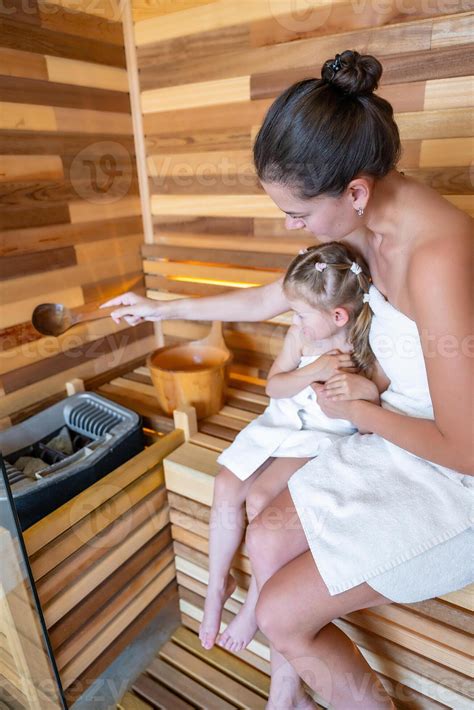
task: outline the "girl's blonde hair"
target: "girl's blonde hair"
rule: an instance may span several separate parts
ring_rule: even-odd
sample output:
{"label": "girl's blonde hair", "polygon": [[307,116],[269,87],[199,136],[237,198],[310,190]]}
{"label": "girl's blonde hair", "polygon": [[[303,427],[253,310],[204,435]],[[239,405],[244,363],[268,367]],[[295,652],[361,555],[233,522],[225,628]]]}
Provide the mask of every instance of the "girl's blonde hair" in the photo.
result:
{"label": "girl's blonde hair", "polygon": [[308,248],[295,257],[287,269],[283,284],[284,291],[290,297],[300,298],[314,308],[329,311],[339,307],[345,308],[349,314],[348,331],[348,341],[353,347],[352,357],[356,365],[364,372],[370,373],[374,362],[374,356],[369,344],[369,332],[371,320],[371,311],[366,297],[370,284],[370,274],[366,263],[360,256],[356,256],[350,248],[338,242],[332,242]]}

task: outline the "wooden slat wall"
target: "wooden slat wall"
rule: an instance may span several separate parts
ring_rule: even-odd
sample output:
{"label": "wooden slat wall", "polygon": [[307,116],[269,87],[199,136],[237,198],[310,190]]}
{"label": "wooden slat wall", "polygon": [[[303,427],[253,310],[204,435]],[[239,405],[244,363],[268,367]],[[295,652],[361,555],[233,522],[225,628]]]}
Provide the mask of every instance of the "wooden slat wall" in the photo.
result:
{"label": "wooden slat wall", "polygon": [[[379,93],[393,103],[405,150],[399,168],[435,188],[458,206],[472,212],[472,187],[469,171],[471,159],[472,54],[468,53],[472,34],[472,19],[466,2],[454,0],[447,6],[415,0],[405,8],[393,0],[376,9],[371,3],[355,7],[346,0],[306,0],[303,9],[290,0],[224,0],[165,2],[133,1],[135,29],[155,243],[144,247],[144,269],[148,293],[157,298],[215,293],[232,287],[263,283],[276,278],[299,248],[311,241],[304,232],[285,232],[282,216],[262,190],[254,174],[251,156],[252,141],[265,113],[275,96],[294,80],[317,75],[324,60],[349,47],[379,56],[385,67]],[[250,374],[264,376],[285,331],[267,324],[228,324],[225,337],[237,353],[237,363]],[[163,330],[168,341],[193,337],[206,329],[191,323],[165,322]]]}
{"label": "wooden slat wall", "polygon": [[58,339],[40,337],[30,324],[32,309],[40,302],[61,302],[72,308],[81,308],[130,288],[144,289],[140,252],[143,234],[135,161],[135,152],[121,16],[116,3],[62,0],[56,3],[11,1],[0,8],[0,381],[1,388],[0,415],[5,426],[23,409],[52,396],[63,396],[64,382],[72,377],[92,377],[147,353],[154,345],[152,323],[134,329],[115,326],[110,319],[78,327]]}

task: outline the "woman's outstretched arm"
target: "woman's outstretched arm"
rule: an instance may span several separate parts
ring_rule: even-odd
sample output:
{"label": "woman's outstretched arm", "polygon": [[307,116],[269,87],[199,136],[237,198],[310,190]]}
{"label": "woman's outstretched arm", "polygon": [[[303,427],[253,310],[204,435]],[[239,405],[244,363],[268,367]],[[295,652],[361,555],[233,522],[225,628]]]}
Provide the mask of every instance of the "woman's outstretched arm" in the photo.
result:
{"label": "woman's outstretched arm", "polygon": [[347,404],[346,415],[359,428],[370,431],[423,458],[468,475],[474,475],[474,456],[472,438],[473,404],[473,378],[474,338],[472,324],[472,299],[473,277],[472,240],[466,228],[466,232],[422,248],[413,256],[407,287],[415,318],[422,342],[430,391],[434,412],[434,420],[411,417],[391,412],[364,401],[342,403],[320,400],[321,407],[331,416],[337,416]]}
{"label": "woman's outstretched arm", "polygon": [[142,297],[132,292],[128,292],[106,302],[100,307],[117,306],[116,310],[112,312],[112,318],[117,322],[122,318],[133,326],[143,320],[159,321],[173,319],[238,321],[255,321],[266,320],[291,309],[282,288],[283,278],[264,286],[245,289],[238,289],[211,297],[178,299],[167,301],[160,301]]}

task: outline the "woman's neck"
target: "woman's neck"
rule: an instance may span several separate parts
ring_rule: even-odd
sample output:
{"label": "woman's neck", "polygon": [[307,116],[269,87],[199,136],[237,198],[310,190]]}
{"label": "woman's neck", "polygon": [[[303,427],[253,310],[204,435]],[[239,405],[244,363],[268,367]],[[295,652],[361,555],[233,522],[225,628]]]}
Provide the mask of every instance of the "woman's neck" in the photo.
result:
{"label": "woman's neck", "polygon": [[396,170],[392,170],[383,178],[374,182],[372,193],[366,206],[364,223],[369,233],[379,239],[389,239],[400,235],[400,227],[406,205],[406,193],[407,179]]}

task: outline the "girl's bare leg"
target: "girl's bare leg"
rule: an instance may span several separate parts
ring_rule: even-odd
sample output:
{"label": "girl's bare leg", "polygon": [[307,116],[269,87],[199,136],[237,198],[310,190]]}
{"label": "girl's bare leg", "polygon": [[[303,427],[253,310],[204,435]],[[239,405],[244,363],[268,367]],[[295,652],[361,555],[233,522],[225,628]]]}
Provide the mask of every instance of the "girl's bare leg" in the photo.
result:
{"label": "girl's bare leg", "polygon": [[234,555],[241,543],[245,527],[245,502],[248,491],[257,478],[274,459],[268,459],[247,479],[242,481],[224,466],[219,472],[214,483],[213,503],[211,509],[209,529],[209,577],[203,619],[200,626],[199,637],[204,648],[209,649],[214,645],[220,627],[223,604],[236,588],[235,578],[229,573]]}
{"label": "girl's bare leg", "polygon": [[265,511],[254,519],[247,531],[247,546],[260,592],[257,608],[258,625],[272,642],[272,681],[268,708],[272,710],[297,707],[298,697],[294,688],[294,676],[288,669],[287,659],[299,676],[337,710],[394,710],[393,703],[380,681],[351,640],[330,621],[354,611],[392,602],[364,583],[331,597],[318,570],[295,511],[289,491],[285,490],[269,505],[275,519],[277,510],[279,524],[271,529],[265,522]]}
{"label": "girl's bare leg", "polygon": [[[275,497],[286,488],[289,479],[295,471],[305,464],[310,459],[304,458],[276,458],[259,476],[252,484],[248,492],[246,504],[247,516],[249,522],[262,512]],[[252,576],[245,602],[239,612],[226,628],[224,632],[219,636],[218,645],[232,652],[237,652],[245,648],[254,636],[257,630],[255,611],[258,598],[258,588],[254,576]]]}

